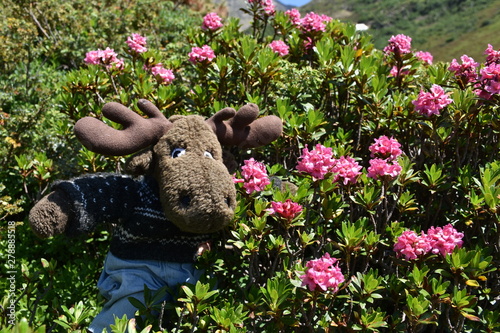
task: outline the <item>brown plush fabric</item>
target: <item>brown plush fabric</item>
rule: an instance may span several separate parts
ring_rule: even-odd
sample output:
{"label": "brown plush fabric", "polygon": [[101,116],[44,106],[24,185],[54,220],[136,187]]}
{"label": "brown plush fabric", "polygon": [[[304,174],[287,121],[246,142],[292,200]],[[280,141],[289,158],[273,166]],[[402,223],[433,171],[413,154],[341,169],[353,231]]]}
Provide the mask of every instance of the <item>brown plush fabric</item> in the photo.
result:
{"label": "brown plush fabric", "polygon": [[265,145],[275,140],[281,135],[283,126],[280,118],[275,116],[267,116],[257,119],[259,113],[259,109],[257,105],[251,103],[240,108],[238,112],[231,108],[222,109],[206,121],[216,134],[220,142],[225,145],[236,146],[240,148],[252,148]]}
{"label": "brown plush fabric", "polygon": [[151,146],[149,148],[138,153],[130,157],[127,161],[125,167],[126,172],[132,175],[136,176],[148,174],[152,173],[154,164],[153,159],[153,150]]}
{"label": "brown plush fabric", "polygon": [[85,117],[81,119],[76,123],[74,128],[75,134],[81,143],[91,151],[106,155],[121,156],[134,153],[157,142],[158,139],[170,128],[171,124],[158,109],[149,101],[142,99],[137,102],[138,106],[149,118],[145,119],[125,106],[121,104],[113,102],[105,104],[102,110],[103,115],[109,119],[123,125],[123,130],[117,130],[110,127],[98,119],[90,117]]}
{"label": "brown plush fabric", "polygon": [[[221,148],[214,133],[201,117],[196,116],[170,118],[174,125],[171,130],[165,134],[154,148],[155,158],[158,164],[155,173],[155,177],[158,182],[160,191],[160,198],[165,213],[175,225],[183,231],[197,233],[209,233],[220,229],[231,221],[234,213],[236,192],[232,179],[222,161],[222,153]],[[175,158],[170,155],[177,148],[185,149],[184,155]]]}
{"label": "brown plush fabric", "polygon": [[55,191],[44,197],[32,208],[29,214],[29,219],[32,230],[38,237],[47,238],[64,232],[67,224],[73,214],[72,212],[71,205],[62,192]]}

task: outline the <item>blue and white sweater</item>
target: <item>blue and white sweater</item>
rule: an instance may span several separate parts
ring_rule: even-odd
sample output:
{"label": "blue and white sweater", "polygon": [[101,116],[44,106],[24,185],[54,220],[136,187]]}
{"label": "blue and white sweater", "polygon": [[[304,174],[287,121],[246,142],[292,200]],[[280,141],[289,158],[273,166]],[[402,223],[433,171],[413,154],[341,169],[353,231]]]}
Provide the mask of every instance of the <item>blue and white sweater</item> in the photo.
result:
{"label": "blue and white sweater", "polygon": [[210,241],[211,237],[207,234],[196,234],[183,232],[165,217],[160,201],[157,183],[152,177],[147,176],[135,178],[126,175],[101,173],[83,176],[66,181],[60,181],[55,183],[51,189],[64,192],[71,201],[74,208],[74,217],[69,223],[65,232],[69,235],[76,235],[90,232],[102,223],[112,223],[116,224],[113,232],[110,249],[112,254],[123,259],[146,260],[156,260],[187,263],[195,260],[200,244]]}

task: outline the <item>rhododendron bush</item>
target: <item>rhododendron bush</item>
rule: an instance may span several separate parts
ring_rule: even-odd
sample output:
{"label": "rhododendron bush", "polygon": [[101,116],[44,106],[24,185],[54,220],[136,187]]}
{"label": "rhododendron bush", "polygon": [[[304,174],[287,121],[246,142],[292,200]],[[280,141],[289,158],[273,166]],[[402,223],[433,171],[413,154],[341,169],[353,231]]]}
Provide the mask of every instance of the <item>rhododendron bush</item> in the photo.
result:
{"label": "rhododendron bush", "polygon": [[[145,289],[145,304],[137,303],[137,318],[116,318],[116,332],[152,329],[167,332],[433,332],[498,332],[500,328],[500,141],[500,46],[484,40],[484,59],[473,59],[465,54],[447,62],[436,62],[428,51],[413,49],[411,36],[395,34],[381,51],[374,48],[368,35],[319,13],[302,13],[296,8],[283,13],[275,9],[272,1],[252,0],[242,9],[253,19],[247,32],[242,30],[239,21],[211,10],[188,14],[194,22],[173,38],[166,22],[159,20],[155,31],[130,25],[127,35],[81,50],[79,64],[70,70],[63,66],[58,80],[49,81],[53,94],[25,100],[36,110],[40,103],[53,105],[48,113],[37,113],[44,126],[34,128],[46,136],[30,146],[17,135],[15,102],[0,113],[1,133],[9,148],[0,150],[5,167],[0,182],[0,215],[4,221],[16,221],[16,268],[3,267],[0,286],[8,291],[7,271],[15,271],[17,330],[22,326],[55,331],[84,330],[103,305],[95,286],[108,245],[109,229],[95,231],[88,240],[75,242],[62,237],[39,241],[31,234],[26,215],[36,199],[46,192],[51,181],[86,172],[121,172],[125,160],[91,153],[74,140],[71,129],[75,121],[89,115],[100,118],[103,103],[116,100],[137,111],[136,102],[143,97],[153,102],[167,116],[178,114],[199,114],[207,117],[225,107],[239,108],[246,103],[257,103],[262,115],[275,114],[283,120],[284,134],[271,145],[254,150],[227,149],[227,160],[239,198],[234,223],[218,235],[196,264],[207,273],[196,285],[182,286],[178,292]],[[8,329],[8,296],[2,297],[0,324]],[[0,244],[7,249],[7,223],[1,222]],[[167,293],[174,293],[175,303],[160,302]],[[169,5],[168,10],[186,14],[187,10]]]}

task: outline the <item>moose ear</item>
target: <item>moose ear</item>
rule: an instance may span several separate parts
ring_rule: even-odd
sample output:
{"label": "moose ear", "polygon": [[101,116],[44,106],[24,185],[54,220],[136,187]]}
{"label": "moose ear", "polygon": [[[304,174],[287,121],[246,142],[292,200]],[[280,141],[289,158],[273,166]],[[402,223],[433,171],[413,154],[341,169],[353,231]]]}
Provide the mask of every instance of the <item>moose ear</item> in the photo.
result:
{"label": "moose ear", "polygon": [[126,172],[134,176],[149,174],[153,173],[153,148],[151,147],[135,154],[128,159],[125,166]]}

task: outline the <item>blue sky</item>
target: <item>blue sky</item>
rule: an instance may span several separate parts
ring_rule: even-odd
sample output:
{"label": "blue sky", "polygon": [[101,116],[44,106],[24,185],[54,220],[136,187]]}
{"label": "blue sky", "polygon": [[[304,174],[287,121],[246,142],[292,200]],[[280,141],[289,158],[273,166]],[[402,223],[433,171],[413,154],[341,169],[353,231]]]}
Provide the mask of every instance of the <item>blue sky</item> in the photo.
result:
{"label": "blue sky", "polygon": [[282,3],[288,5],[292,5],[298,7],[303,5],[311,1],[312,0],[278,0]]}

